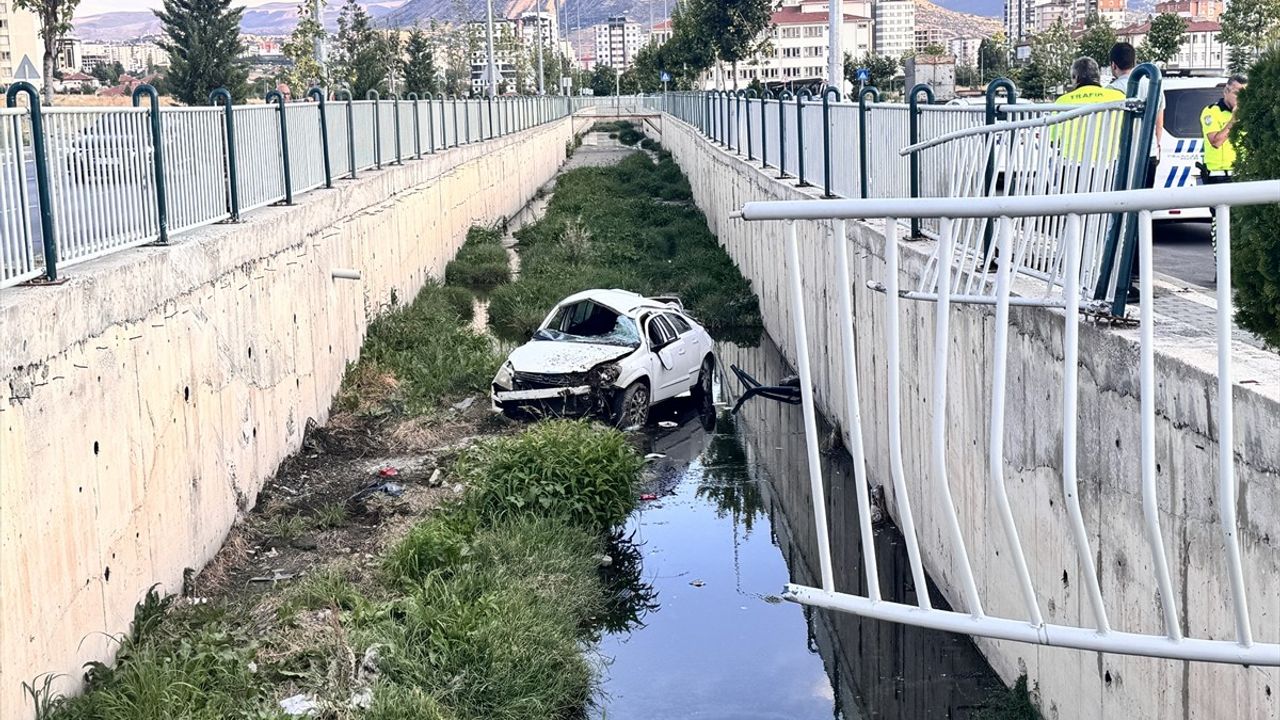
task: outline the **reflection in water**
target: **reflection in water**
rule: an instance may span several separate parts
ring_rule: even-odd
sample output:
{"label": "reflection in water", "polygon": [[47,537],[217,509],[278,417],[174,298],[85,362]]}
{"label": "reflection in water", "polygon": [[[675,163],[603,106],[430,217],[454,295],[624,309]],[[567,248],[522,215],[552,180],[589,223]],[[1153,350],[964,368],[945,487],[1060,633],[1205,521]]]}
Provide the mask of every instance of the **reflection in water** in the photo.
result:
{"label": "reflection in water", "polygon": [[[629,520],[626,542],[615,549],[616,583],[625,590],[598,646],[606,667],[595,717],[611,720],[803,720],[809,718],[967,718],[1003,686],[966,637],[814,610],[780,600],[779,593],[786,582],[813,583],[816,561],[800,407],[753,398],[736,417],[715,406],[680,399],[655,409],[645,451],[651,455],[646,493],[656,495]],[[864,585],[856,527],[856,503],[847,454],[838,451],[823,457],[831,507],[832,549],[839,589],[857,591]],[[889,522],[877,526],[876,546],[885,596],[911,603],[915,593],[900,536]],[[735,363],[765,383],[790,374],[768,338],[758,348],[718,347],[722,368]],[[730,406],[739,390],[734,380],[722,397]],[[937,605],[946,604],[931,587]]]}
{"label": "reflection in water", "polygon": [[607,544],[607,554],[612,562],[600,572],[604,584],[607,601],[600,615],[596,616],[592,625],[595,641],[602,634],[622,635],[644,628],[646,615],[659,609],[658,594],[654,587],[643,579],[643,551],[633,532],[619,531],[614,534]]}

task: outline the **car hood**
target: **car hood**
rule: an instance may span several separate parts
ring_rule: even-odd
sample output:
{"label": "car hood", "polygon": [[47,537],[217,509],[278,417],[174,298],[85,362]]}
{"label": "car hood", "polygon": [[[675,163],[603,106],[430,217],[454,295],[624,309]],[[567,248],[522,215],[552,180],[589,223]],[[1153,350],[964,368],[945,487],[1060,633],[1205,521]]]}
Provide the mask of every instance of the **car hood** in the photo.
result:
{"label": "car hood", "polygon": [[616,345],[536,340],[525,344],[512,352],[509,358],[514,370],[518,372],[552,374],[584,372],[601,363],[621,358],[634,352],[634,348]]}

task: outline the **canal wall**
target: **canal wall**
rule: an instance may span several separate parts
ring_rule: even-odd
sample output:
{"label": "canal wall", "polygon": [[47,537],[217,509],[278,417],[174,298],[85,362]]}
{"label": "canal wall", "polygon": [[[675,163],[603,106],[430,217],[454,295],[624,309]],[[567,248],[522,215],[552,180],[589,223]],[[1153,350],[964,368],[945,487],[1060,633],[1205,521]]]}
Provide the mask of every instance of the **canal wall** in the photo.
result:
{"label": "canal wall", "polygon": [[[1235,637],[1216,498],[1216,367],[1212,337],[1194,322],[1161,315],[1157,352],[1157,480],[1164,543],[1187,635],[1215,638]],[[1118,630],[1160,634],[1162,624],[1140,498],[1137,331],[1083,324],[1080,331],[1079,456],[1080,499],[1110,622]],[[1015,308],[1011,311],[1004,480],[1046,622],[1092,627],[1093,621],[1062,502],[1060,400],[1063,314],[1055,311]],[[979,648],[1007,683],[1025,673],[1047,718],[1149,717],[1274,719],[1280,711],[1280,670],[1172,661],[978,639]],[[1003,533],[988,495],[987,452],[994,311],[988,307],[965,305],[952,309],[946,452],[951,487],[984,609],[990,615],[1025,617]],[[692,126],[664,115],[663,140],[689,178],[697,205],[760,299],[765,325],[791,363],[796,360],[780,223],[747,223],[728,216],[749,200],[815,199],[819,192],[787,182],[705,141]],[[1280,357],[1237,342],[1235,400],[1239,535],[1255,639],[1280,641],[1280,429]],[[947,541],[928,469],[934,304],[902,302],[902,425],[905,472],[926,568],[952,605],[960,605],[956,572],[958,553]],[[882,488],[891,515],[897,516],[889,474],[883,296],[865,284],[883,277],[884,228],[875,222],[848,223],[860,387],[870,482]],[[817,404],[825,416],[838,421],[843,415],[843,385],[830,226],[799,223],[800,258]],[[906,244],[900,266],[903,287],[913,287],[933,246],[923,241]],[[838,544],[858,532],[852,516],[832,514],[831,528]],[[797,536],[813,532],[811,523],[793,523]],[[1161,281],[1158,293],[1176,293],[1179,289]]]}
{"label": "canal wall", "polygon": [[[469,145],[335,182],[335,189],[309,192],[293,206],[262,209],[239,223],[216,225],[177,237],[171,246],[136,248],[65,269],[65,285],[9,288],[0,293],[0,369],[5,396],[0,403],[0,719],[28,718],[32,709],[20,685],[45,672],[61,673],[53,689],[68,692],[77,688],[85,662],[109,660],[118,644],[108,636],[127,631],[135,605],[154,584],[167,594],[180,591],[185,568],[198,570],[216,553],[237,516],[253,507],[258,491],[284,458],[298,449],[308,424],[324,422],[347,365],[357,359],[369,322],[395,303],[409,301],[429,278],[439,278],[471,225],[513,216],[561,166],[579,120],[564,118],[518,134]],[[333,279],[338,268],[359,270],[358,281]]]}

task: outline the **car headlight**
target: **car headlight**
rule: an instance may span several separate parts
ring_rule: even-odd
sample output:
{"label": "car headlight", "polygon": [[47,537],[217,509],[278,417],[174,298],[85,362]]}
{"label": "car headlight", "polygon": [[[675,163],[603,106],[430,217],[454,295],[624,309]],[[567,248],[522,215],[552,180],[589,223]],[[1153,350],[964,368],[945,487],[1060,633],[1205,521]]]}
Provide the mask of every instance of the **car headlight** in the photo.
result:
{"label": "car headlight", "polygon": [[598,389],[604,388],[613,384],[619,378],[622,369],[615,363],[606,363],[595,367],[588,373],[588,380],[589,384]]}
{"label": "car headlight", "polygon": [[501,366],[494,379],[493,384],[504,388],[509,389],[513,386],[514,376],[514,368],[509,360]]}

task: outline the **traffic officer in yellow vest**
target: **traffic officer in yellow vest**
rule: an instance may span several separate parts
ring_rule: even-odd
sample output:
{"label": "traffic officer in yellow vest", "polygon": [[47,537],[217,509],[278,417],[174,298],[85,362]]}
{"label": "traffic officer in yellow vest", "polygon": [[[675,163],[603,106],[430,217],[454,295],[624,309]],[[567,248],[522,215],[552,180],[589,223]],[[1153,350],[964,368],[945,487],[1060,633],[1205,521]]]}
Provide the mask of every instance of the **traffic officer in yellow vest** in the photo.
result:
{"label": "traffic officer in yellow vest", "polygon": [[1201,114],[1201,125],[1204,138],[1203,151],[1204,157],[1200,167],[1202,180],[1206,184],[1230,182],[1236,154],[1230,135],[1235,123],[1235,112],[1239,92],[1247,85],[1247,78],[1242,75],[1232,75],[1223,88],[1223,97],[1216,103],[1205,108]]}
{"label": "traffic officer in yellow vest", "polygon": [[[1119,123],[1113,123],[1111,137],[1100,137],[1103,124],[1099,121],[1104,117],[1100,114],[1068,121],[1050,129],[1050,139],[1060,145],[1064,159],[1076,162],[1109,162],[1117,151]],[[1096,60],[1090,57],[1081,57],[1072,62],[1071,71],[1073,89],[1056,99],[1056,104],[1077,105],[1103,103],[1126,99],[1125,93],[1116,89],[1102,86],[1100,80],[1100,68]],[[1091,158],[1084,158],[1091,144],[1093,149]],[[1074,188],[1059,188],[1070,193]]]}

